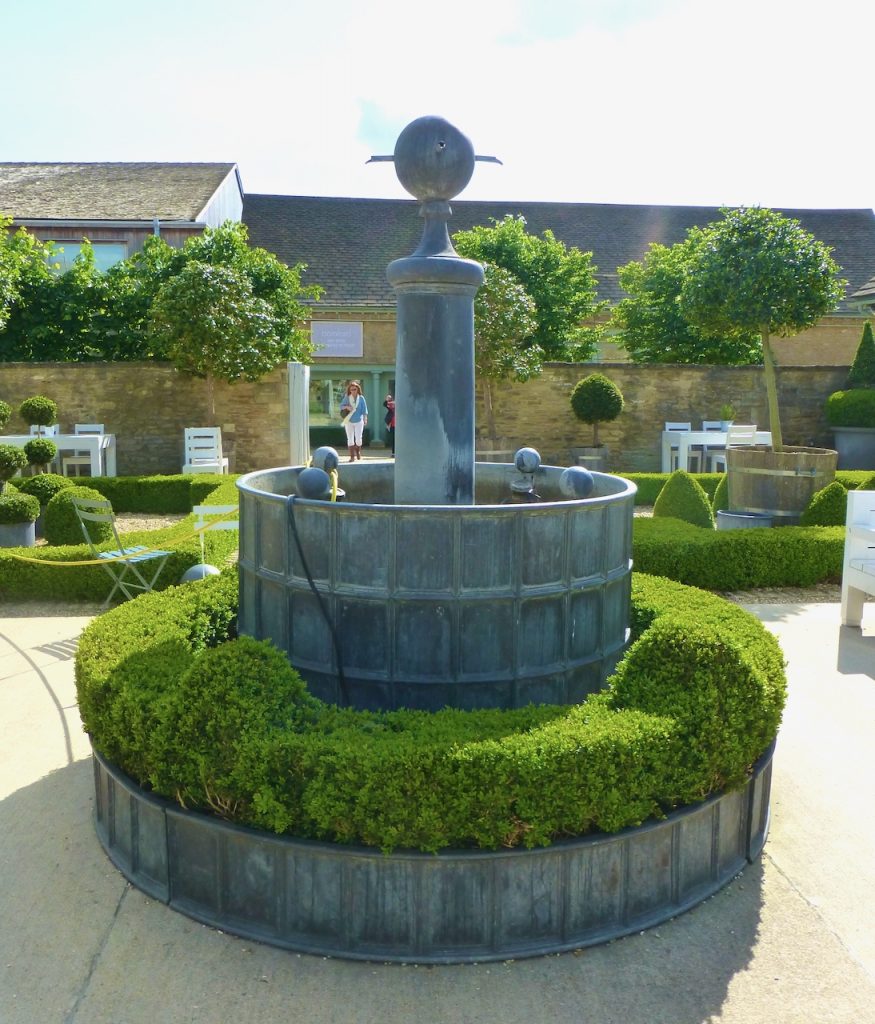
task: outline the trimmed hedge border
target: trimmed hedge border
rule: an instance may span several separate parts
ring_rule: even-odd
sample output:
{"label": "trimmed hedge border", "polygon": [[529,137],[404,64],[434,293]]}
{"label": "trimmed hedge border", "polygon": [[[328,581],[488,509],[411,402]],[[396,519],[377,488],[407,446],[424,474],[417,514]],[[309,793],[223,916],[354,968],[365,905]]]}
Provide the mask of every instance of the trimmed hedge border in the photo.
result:
{"label": "trimmed hedge border", "polygon": [[236,618],[236,574],[228,572],[209,581],[138,598],[93,621],[81,636],[76,663],[77,692],[82,720],[97,750],[131,777],[191,809],[214,810],[242,824],[311,839],[433,852],[446,847],[535,846],[594,831],[613,832],[745,781],[751,765],[775,737],[785,696],[783,661],[777,642],[752,615],[718,598],[668,581],[641,576],[633,581],[633,640],[607,690],[569,707],[535,706],[511,711],[359,712],[323,704],[310,697],[282,654],[266,642],[245,637],[232,643]]}

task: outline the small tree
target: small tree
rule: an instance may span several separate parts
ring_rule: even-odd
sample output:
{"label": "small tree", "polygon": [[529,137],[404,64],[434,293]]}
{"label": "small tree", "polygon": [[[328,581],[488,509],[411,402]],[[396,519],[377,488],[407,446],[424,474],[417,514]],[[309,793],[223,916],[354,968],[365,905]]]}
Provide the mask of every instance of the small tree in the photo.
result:
{"label": "small tree", "polygon": [[519,281],[509,271],[491,264],[484,264],[484,283],[478,291],[474,305],[475,331],[475,369],[477,377],[482,381],[488,434],[494,444],[496,436],[493,387],[497,383],[511,379],[522,382],[541,372],[543,353],[538,345],[524,346],[522,341],[535,330],[535,304]]}
{"label": "small tree", "polygon": [[875,340],[872,328],[871,321],[867,321],[864,326],[862,336],[849,372],[848,383],[849,388],[875,388]]}
{"label": "small tree", "polygon": [[179,371],[207,379],[209,415],[215,420],[214,382],[216,378],[232,383],[240,379],[257,380],[275,368],[281,361],[305,354],[308,348],[305,338],[299,338],[297,346],[293,345],[283,322],[266,300],[257,297],[248,278],[232,267],[216,266],[196,262],[188,265],[161,287],[151,309],[151,329]]}
{"label": "small tree", "polygon": [[[24,400],[19,407],[19,413],[23,420],[30,425],[35,425],[41,428],[55,423],[57,419],[57,405],[52,399],[38,395]],[[42,435],[42,428],[38,433]]]}
{"label": "small tree", "polygon": [[579,381],[573,388],[570,399],[573,412],[578,419],[593,426],[593,447],[600,447],[598,430],[600,422],[609,422],[617,418],[624,408],[623,396],[615,384],[607,377],[597,372]]}
{"label": "small tree", "polygon": [[619,283],[627,294],[614,308],[611,324],[619,333],[618,341],[635,363],[658,363],[740,365],[762,362],[762,351],[758,334],[750,331],[734,336],[712,336],[693,325],[682,314],[679,299],[691,257],[701,230],[693,227],[688,233],[686,240],[669,247],[652,242],[642,261],[633,261],[618,269]]}
{"label": "small tree", "polygon": [[7,482],[28,464],[27,457],[22,449],[14,445],[0,444],[0,494],[5,492]]}
{"label": "small tree", "polygon": [[4,401],[0,400],[0,430],[4,429],[10,418],[12,413],[12,409],[10,405]]}
{"label": "small tree", "polygon": [[830,249],[801,227],[799,222],[767,209],[747,208],[721,211],[724,219],[703,229],[691,254],[680,296],[681,311],[687,320],[713,334],[758,331],[761,335],[770,426],[774,451],[784,450],[778,405],[775,363],[770,340],[772,335],[786,336],[800,332],[834,309],[841,297],[844,283],[839,276],[839,267],[832,258]]}
{"label": "small tree", "polygon": [[591,356],[601,332],[599,328],[585,328],[581,324],[602,310],[606,304],[597,302],[597,286],[592,254],[564,244],[547,229],[540,237],[527,233],[525,218],[509,216],[500,221],[493,221],[492,226],[480,226],[453,234],[453,243],[460,255],[504,268],[512,273],[535,303],[536,326],[524,342],[525,347],[539,346],[545,359],[559,360],[572,358],[583,361]]}
{"label": "small tree", "polygon": [[56,444],[48,438],[37,437],[25,444],[23,449],[29,465],[34,466],[39,472],[47,473],[49,464],[55,459],[58,450]]}

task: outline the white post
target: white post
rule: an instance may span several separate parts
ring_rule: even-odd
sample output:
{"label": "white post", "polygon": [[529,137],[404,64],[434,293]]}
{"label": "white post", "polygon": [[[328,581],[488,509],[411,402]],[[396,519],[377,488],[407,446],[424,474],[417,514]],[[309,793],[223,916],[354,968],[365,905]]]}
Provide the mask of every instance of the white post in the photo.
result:
{"label": "white post", "polygon": [[310,456],[309,431],[309,395],[310,367],[296,362],[289,362],[287,366],[288,372],[290,465],[299,466],[306,464]]}

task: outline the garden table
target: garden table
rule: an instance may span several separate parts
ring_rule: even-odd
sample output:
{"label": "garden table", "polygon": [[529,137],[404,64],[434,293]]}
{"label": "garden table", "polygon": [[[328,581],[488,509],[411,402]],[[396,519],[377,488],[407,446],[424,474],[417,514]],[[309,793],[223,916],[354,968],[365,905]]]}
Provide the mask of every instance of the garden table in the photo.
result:
{"label": "garden table", "polygon": [[[671,455],[672,447],[676,446],[678,453],[678,467],[689,471],[689,446],[704,445],[713,450],[725,450],[727,442],[728,432],[710,430],[708,431],[662,431],[661,469],[662,473],[671,473]],[[757,431],[756,438],[756,444],[770,445],[772,440],[770,431]]]}
{"label": "garden table", "polygon": [[[59,456],[62,451],[88,451],[91,461],[91,476],[116,476],[116,438],[114,434],[62,434],[46,437],[57,445]],[[12,435],[0,436],[0,444],[8,444],[23,448],[26,443],[35,439],[36,435]]]}

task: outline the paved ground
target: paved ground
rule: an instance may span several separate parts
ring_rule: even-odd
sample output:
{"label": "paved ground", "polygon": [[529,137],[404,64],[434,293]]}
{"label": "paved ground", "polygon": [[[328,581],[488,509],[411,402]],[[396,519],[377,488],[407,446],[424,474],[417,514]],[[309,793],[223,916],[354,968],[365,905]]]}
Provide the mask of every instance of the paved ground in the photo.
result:
{"label": "paved ground", "polygon": [[57,615],[49,605],[0,614],[0,1024],[217,1024],[286,1021],[379,1024],[418,1022],[556,1024],[875,1024],[875,770],[872,740],[875,721],[875,605],[868,606],[863,631],[840,628],[836,603],[750,606],[780,638],[789,662],[791,694],[776,753],[771,834],[763,857],[712,899],[676,920],[642,934],[578,953],[490,965],[437,967],[389,966],[290,954],[225,935],[188,920],[129,887],[106,859],[93,834],[89,751],[76,712],[71,658],[87,616]]}

